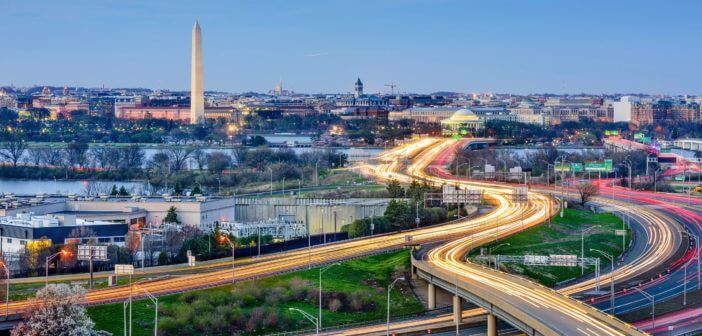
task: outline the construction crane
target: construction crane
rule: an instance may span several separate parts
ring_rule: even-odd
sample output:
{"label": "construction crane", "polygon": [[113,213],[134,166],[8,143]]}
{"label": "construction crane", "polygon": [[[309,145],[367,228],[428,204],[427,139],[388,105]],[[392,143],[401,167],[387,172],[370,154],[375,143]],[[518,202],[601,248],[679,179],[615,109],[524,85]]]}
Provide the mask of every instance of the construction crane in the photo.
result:
{"label": "construction crane", "polygon": [[394,88],[398,86],[392,82],[389,84],[385,84],[386,87],[390,87],[391,89],[391,95],[394,95]]}

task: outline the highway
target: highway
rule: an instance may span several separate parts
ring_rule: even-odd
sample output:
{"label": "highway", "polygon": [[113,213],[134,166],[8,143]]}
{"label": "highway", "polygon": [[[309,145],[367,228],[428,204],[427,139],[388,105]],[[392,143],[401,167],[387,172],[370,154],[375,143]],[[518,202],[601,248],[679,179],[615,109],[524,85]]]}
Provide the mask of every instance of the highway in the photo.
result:
{"label": "highway", "polygon": [[[381,235],[360,239],[328,244],[307,249],[301,249],[262,257],[254,260],[240,261],[232,274],[232,269],[212,270],[204,270],[199,273],[153,279],[140,285],[154,295],[163,295],[231,283],[233,277],[237,280],[273,275],[314,266],[378,253],[404,247],[406,235],[412,235],[414,243],[421,244],[440,241],[464,236],[469,233],[487,228],[496,228],[506,219],[513,219],[517,217],[518,206],[507,209],[496,207],[491,212],[475,219],[397,233]],[[89,291],[86,296],[86,304],[98,304],[125,300],[129,295],[129,286],[119,286]],[[408,158],[437,140],[433,139],[419,144],[399,148],[405,152],[397,157]],[[21,313],[30,303],[26,300],[14,301],[9,304],[10,315]],[[525,226],[538,224],[543,218],[543,212],[540,218],[535,218],[534,222],[525,223]],[[508,218],[503,217],[506,212],[511,213]],[[212,267],[218,263],[202,267]],[[544,204],[545,208],[552,205]]]}
{"label": "highway", "polygon": [[[495,273],[499,274],[495,287],[516,286],[522,290],[527,288],[541,299],[546,298],[554,303],[547,305],[552,309],[574,310],[579,315],[585,310],[584,323],[592,323],[600,330],[626,330],[623,334],[636,331],[628,325],[610,321],[611,317],[603,318],[600,313],[589,307],[549,289],[521,284],[525,280],[490,270],[464,269],[465,263],[455,258],[455,249],[463,249],[491,239],[495,239],[543,222],[551,213],[551,209],[555,206],[552,199],[539,193],[529,192],[529,202],[517,204],[511,201],[511,187],[497,186],[481,183],[470,187],[480,187],[496,205],[493,211],[477,218],[434,227],[425,228],[394,234],[381,235],[362,239],[336,243],[261,257],[253,262],[239,261],[234,273],[237,280],[270,275],[361,256],[403,247],[406,235],[412,235],[414,243],[422,244],[453,239],[458,245],[446,244],[452,247],[448,250],[437,250],[424,262],[445,272],[462,272],[463,281],[468,285],[473,273],[480,275],[481,280],[493,279]],[[449,140],[423,139],[384,154],[381,158],[386,162],[373,167],[374,174],[385,179],[392,178],[408,182],[415,177],[424,179],[437,184],[450,183],[455,181],[428,175],[424,173],[442,151],[453,145]],[[153,293],[159,295],[208,287],[232,282],[232,269],[224,269],[168,278],[157,279],[140,285]],[[125,300],[129,292],[128,286],[89,291],[86,303],[93,304]],[[9,304],[12,313],[20,313],[29,302],[19,301]],[[412,177],[398,172],[401,166],[416,156],[407,170]],[[509,285],[516,281],[517,285]]]}
{"label": "highway", "polygon": [[[680,235],[676,233],[680,226],[677,222],[655,210],[644,207],[638,207],[630,203],[599,198],[594,202],[603,202],[622,211],[626,208],[634,213],[639,220],[647,224],[644,228],[645,238],[641,244],[647,248],[640,253],[634,253],[635,258],[625,263],[615,279],[619,282],[634,278],[649,270],[666,262],[672,258],[680,241]],[[439,184],[449,182],[453,183],[462,179],[453,177],[445,170],[444,165],[450,161],[453,150],[446,148],[436,149],[440,153],[434,155],[433,164],[427,169],[433,175],[445,176],[443,180],[424,174],[424,170],[427,163],[415,164],[408,169],[410,173],[427,180],[433,181]],[[393,156],[389,155],[385,157],[389,162],[380,165],[380,168],[376,168],[376,174],[387,178],[395,178],[408,183],[411,178],[397,172],[399,165]],[[505,189],[512,189],[509,185],[500,190],[495,190],[495,184],[476,181],[461,181],[463,185],[474,187],[488,187],[491,191],[503,194]],[[594,281],[587,281],[562,289],[566,293],[576,293],[591,289],[594,285]],[[338,334],[353,335],[371,333],[375,332],[374,327],[365,327],[352,330],[346,330]],[[475,242],[478,235],[463,238],[463,247],[480,245]],[[485,312],[481,308],[463,312],[464,317],[474,316]],[[450,316],[437,317],[437,323],[446,323],[451,320]],[[408,328],[412,322],[404,322],[396,327],[400,328]],[[488,232],[487,241],[494,239],[493,233]],[[604,280],[605,284],[609,280],[605,275]],[[434,142],[427,146],[436,146]],[[422,327],[427,325],[424,320]]]}

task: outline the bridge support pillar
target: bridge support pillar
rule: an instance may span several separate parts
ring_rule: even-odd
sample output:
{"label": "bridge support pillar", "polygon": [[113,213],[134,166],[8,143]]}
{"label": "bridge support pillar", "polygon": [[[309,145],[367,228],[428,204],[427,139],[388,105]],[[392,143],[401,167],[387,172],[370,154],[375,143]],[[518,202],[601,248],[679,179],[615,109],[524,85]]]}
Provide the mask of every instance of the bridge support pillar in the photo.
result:
{"label": "bridge support pillar", "polygon": [[454,322],[457,323],[461,323],[462,321],[462,301],[460,297],[454,294],[453,299],[453,308]]}
{"label": "bridge support pillar", "polygon": [[496,316],[492,314],[488,314],[487,321],[487,336],[497,336],[497,318]]}
{"label": "bridge support pillar", "polygon": [[416,267],[413,264],[411,267],[411,278],[412,280],[416,280],[419,279],[417,273]]}
{"label": "bridge support pillar", "polygon": [[428,286],[428,309],[432,310],[436,308],[436,289],[434,285],[435,284],[429,283]]}

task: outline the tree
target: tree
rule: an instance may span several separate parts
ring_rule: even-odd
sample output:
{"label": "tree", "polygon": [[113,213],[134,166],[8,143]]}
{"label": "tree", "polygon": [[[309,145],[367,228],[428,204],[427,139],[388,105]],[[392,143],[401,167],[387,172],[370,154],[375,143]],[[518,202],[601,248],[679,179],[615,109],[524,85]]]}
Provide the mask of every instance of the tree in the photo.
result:
{"label": "tree", "polygon": [[112,189],[111,187],[110,195],[112,196],[116,196],[118,195],[118,191],[116,187],[117,186],[113,184]]}
{"label": "tree", "polygon": [[192,195],[195,195],[202,194],[202,191],[199,184],[196,184],[192,190]]}
{"label": "tree", "polygon": [[399,181],[393,178],[387,186],[387,189],[391,198],[401,198],[405,197],[405,192],[404,188],[400,185]]}
{"label": "tree", "polygon": [[203,170],[207,162],[208,158],[209,155],[202,149],[199,148],[193,151],[191,156],[193,160],[197,164],[198,170]]}
{"label": "tree", "polygon": [[412,209],[406,201],[396,200],[391,200],[388,204],[385,211],[384,215],[390,223],[391,225],[403,227],[407,227],[413,224],[414,220]]}
{"label": "tree", "polygon": [[167,214],[162,222],[166,223],[180,223],[180,221],[178,219],[176,211],[176,207],[172,206],[168,209]]}
{"label": "tree", "polygon": [[194,150],[190,148],[179,146],[170,147],[167,152],[170,157],[172,164],[173,171],[179,171],[185,168],[185,164],[190,157]]}
{"label": "tree", "polygon": [[2,150],[0,150],[0,156],[8,160],[9,160],[15,168],[22,157],[27,147],[24,135],[18,132],[8,132],[7,141],[3,145]]}
{"label": "tree", "polygon": [[81,168],[85,167],[87,160],[87,153],[89,148],[87,143],[83,142],[72,142],[68,144],[66,149],[67,161],[71,166],[77,166]]}
{"label": "tree", "polygon": [[183,194],[183,188],[179,181],[177,182],[174,187],[173,196],[179,196]]}
{"label": "tree", "polygon": [[75,336],[111,335],[110,333],[94,330],[94,323],[88,316],[85,309],[81,305],[85,297],[85,289],[77,285],[72,287],[65,284],[50,284],[36,292],[36,298],[28,305],[24,314],[25,320],[15,327],[11,332],[12,336],[36,335]]}
{"label": "tree", "polygon": [[133,144],[126,147],[120,148],[121,168],[131,169],[136,168],[141,168],[144,161],[145,154],[138,144]]}
{"label": "tree", "polygon": [[592,197],[598,194],[599,190],[599,186],[595,184],[592,184],[588,182],[584,182],[578,184],[576,188],[579,194],[580,198],[580,202],[583,207]]}
{"label": "tree", "polygon": [[229,168],[232,164],[232,158],[228,155],[220,151],[217,151],[207,154],[206,159],[207,157],[207,166],[210,171],[215,174],[221,174],[223,170]]}
{"label": "tree", "polygon": [[119,190],[118,193],[119,196],[129,196],[129,193],[123,185],[122,185]]}

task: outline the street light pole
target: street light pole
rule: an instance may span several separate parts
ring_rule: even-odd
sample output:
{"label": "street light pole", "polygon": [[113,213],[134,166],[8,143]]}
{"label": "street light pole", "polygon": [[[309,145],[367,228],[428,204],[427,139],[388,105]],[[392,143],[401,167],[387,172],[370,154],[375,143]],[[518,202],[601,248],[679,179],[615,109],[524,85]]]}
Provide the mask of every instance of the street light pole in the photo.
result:
{"label": "street light pole", "polygon": [[141,290],[145,293],[150,300],[155,304],[155,309],[154,328],[154,336],[158,336],[158,298],[151,294],[149,291],[142,287],[138,287],[136,289]]}
{"label": "street light pole", "polygon": [[592,226],[586,229],[581,229],[581,275],[584,275],[584,233],[588,231],[597,227],[601,227],[601,225],[594,225],[596,226]]}
{"label": "street light pole", "polygon": [[297,308],[294,308],[290,307],[289,310],[298,312],[311,322],[313,323],[313,324],[316,328],[316,334],[319,334],[320,330],[318,319],[313,316],[310,314]]}
{"label": "street light pole", "polygon": [[0,261],[0,267],[4,268],[6,273],[6,290],[5,311],[5,320],[7,321],[9,318],[8,310],[9,306],[9,294],[10,274],[9,269],[7,266],[4,262]]}
{"label": "street light pole", "polygon": [[235,250],[236,246],[227,235],[220,235],[220,238],[219,238],[222,243],[227,242],[230,246],[232,250],[232,283],[234,286],[235,282]]}
{"label": "street light pole", "polygon": [[317,321],[318,321],[318,333],[322,326],[322,274],[332,267],[335,266],[339,265],[339,263],[335,263],[319,269],[319,309]]}
{"label": "street light pole", "polygon": [[397,281],[403,280],[404,282],[405,278],[403,277],[399,277],[394,280],[388,287],[387,304],[387,315],[386,332],[386,336],[390,336],[390,294],[392,289]]}
{"label": "street light pole", "polygon": [[646,297],[646,298],[652,302],[652,321],[651,330],[655,329],[655,295],[651,295],[644,291],[636,287],[632,288],[637,291]]}
{"label": "street light pole", "polygon": [[600,250],[596,249],[590,249],[590,251],[594,251],[599,253],[611,260],[610,291],[610,314],[614,315],[615,313],[614,298],[614,278],[615,274],[614,261],[614,256]]}
{"label": "street light pole", "polygon": [[[488,267],[490,264],[490,260],[492,253],[493,252],[499,248],[503,246],[509,246],[512,244],[508,243],[503,243],[491,248],[488,248]],[[495,262],[496,269],[498,267],[497,264],[497,262]]]}
{"label": "street light pole", "polygon": [[63,250],[53,254],[46,257],[45,268],[45,288],[48,284],[48,266],[51,261],[52,260],[58,256],[62,254],[66,255],[70,255],[69,254],[66,250]]}

